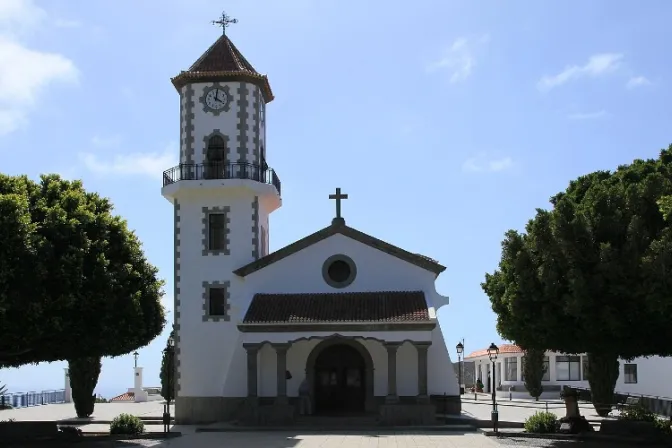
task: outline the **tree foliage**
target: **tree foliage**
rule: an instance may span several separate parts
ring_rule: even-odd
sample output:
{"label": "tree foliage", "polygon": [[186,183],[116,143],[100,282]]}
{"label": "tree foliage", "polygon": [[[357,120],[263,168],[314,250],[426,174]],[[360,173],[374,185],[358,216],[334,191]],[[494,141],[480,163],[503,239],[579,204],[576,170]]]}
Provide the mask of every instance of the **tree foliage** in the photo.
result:
{"label": "tree foliage", "polygon": [[96,397],[94,392],[101,370],[101,357],[87,357],[68,361],[69,367],[69,375],[72,392],[72,398],[78,418],[88,418],[93,414]]}
{"label": "tree foliage", "polygon": [[[169,342],[166,343],[166,348],[163,353],[160,372],[161,388],[161,396],[166,400],[173,401],[175,398],[175,380],[174,353],[170,354]],[[175,331],[174,327],[170,334],[169,338],[175,338]]]}
{"label": "tree foliage", "polygon": [[[598,171],[578,178],[570,183],[566,191],[551,198],[552,210],[538,210],[535,217],[526,224],[525,233],[509,230],[502,244],[502,257],[498,269],[492,274],[487,274],[483,287],[497,316],[497,329],[502,336],[526,348],[547,349],[567,353],[588,353],[591,367],[590,383],[593,394],[604,388],[613,390],[618,373],[618,358],[630,359],[641,356],[672,356],[672,327],[669,323],[672,316],[672,221],[664,215],[672,197],[672,144],[657,159],[637,160],[614,171]],[[602,396],[597,399],[606,403],[612,396]]]}
{"label": "tree foliage", "polygon": [[165,321],[161,302],[162,282],[157,279],[157,269],[145,259],[139,240],[128,228],[124,220],[112,214],[112,204],[106,199],[84,190],[81,181],[68,182],[55,175],[42,176],[38,183],[25,177],[0,175],[0,293],[0,366],[17,366],[32,363],[126,354],[148,344],[162,331]]}
{"label": "tree foliage", "polygon": [[524,378],[524,384],[530,395],[537,400],[543,392],[542,380],[546,372],[546,367],[544,362],[545,356],[545,351],[542,349],[536,349],[534,348],[525,350],[525,354],[523,360],[522,370]]}

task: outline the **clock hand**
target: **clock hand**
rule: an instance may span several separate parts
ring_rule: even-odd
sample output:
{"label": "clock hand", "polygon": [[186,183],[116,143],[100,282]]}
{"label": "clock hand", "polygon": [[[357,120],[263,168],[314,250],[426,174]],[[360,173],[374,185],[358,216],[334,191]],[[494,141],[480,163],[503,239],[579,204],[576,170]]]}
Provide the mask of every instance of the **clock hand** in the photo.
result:
{"label": "clock hand", "polygon": [[216,90],[216,94],[215,96],[217,101],[222,102],[224,102],[224,100],[222,100],[219,96],[220,91],[218,90]]}

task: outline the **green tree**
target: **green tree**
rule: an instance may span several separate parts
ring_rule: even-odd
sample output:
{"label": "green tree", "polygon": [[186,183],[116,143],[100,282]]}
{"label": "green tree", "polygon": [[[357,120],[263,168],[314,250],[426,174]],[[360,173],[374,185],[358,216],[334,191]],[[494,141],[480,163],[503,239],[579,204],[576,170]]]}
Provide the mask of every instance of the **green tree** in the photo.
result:
{"label": "green tree", "polygon": [[542,349],[526,349],[522,362],[522,370],[524,377],[524,384],[530,395],[538,401],[539,397],[543,392],[542,380],[546,372],[546,366],[544,362],[545,356],[545,351]]}
{"label": "green tree", "polygon": [[164,310],[161,304],[162,282],[157,277],[157,269],[146,260],[139,241],[123,219],[112,214],[113,208],[109,200],[84,190],[81,181],[65,181],[56,175],[42,176],[38,183],[23,176],[0,176],[0,295],[0,367],[94,357],[123,355],[146,345],[161,333],[165,323]]}
{"label": "green tree", "polygon": [[72,398],[78,418],[88,418],[93,414],[96,397],[94,392],[101,370],[101,357],[87,357],[68,361],[69,367],[70,383],[72,391]]}
{"label": "green tree", "polygon": [[[169,351],[169,345],[167,341],[166,348],[163,353],[160,372],[161,388],[161,396],[166,400],[173,401],[175,398],[175,387],[174,354],[172,354],[172,358],[170,358]],[[169,338],[175,338],[175,331],[174,327],[170,334]]]}
{"label": "green tree", "polygon": [[609,412],[618,375],[618,360],[653,355],[672,356],[670,318],[672,314],[672,227],[662,214],[672,192],[672,144],[656,159],[635,161],[612,172],[602,171],[592,173],[572,181],[566,191],[551,198],[552,210],[537,210],[536,216],[527,223],[525,232],[508,231],[502,244],[502,255],[499,267],[493,274],[487,274],[483,287],[497,316],[497,329],[503,337],[527,348],[547,349],[567,353],[587,353],[590,360],[590,385],[596,410],[601,416]]}

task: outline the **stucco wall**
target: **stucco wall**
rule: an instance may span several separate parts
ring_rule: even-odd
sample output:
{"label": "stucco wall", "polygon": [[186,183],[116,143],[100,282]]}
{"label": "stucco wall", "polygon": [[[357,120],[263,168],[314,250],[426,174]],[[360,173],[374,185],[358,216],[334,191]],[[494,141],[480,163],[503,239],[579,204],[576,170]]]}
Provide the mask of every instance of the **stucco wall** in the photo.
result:
{"label": "stucco wall", "polygon": [[[649,358],[637,358],[631,361],[620,360],[619,375],[615,388],[616,392],[627,394],[637,394],[672,398],[672,384],[668,381],[672,370],[672,357],[653,357]],[[550,381],[542,381],[542,385],[553,385],[583,388],[591,388],[583,370],[583,355],[577,355],[581,357],[581,381],[562,381],[557,379],[556,356],[564,356],[553,352],[546,352],[549,360]],[[497,360],[497,364],[501,364],[501,372],[504,373],[504,359],[510,357],[516,357],[518,369],[516,380],[505,380],[503,376],[495,382],[502,385],[503,392],[508,392],[507,386],[521,386],[525,383],[522,380],[521,362],[522,354],[501,354]],[[626,364],[637,364],[637,383],[625,383],[624,365]],[[483,366],[483,381],[485,384],[487,378],[486,367],[490,362],[487,356],[468,359],[474,362],[477,378],[479,365]],[[467,384],[468,388],[472,384]]]}
{"label": "stucco wall", "polygon": [[[265,146],[265,117],[260,116],[266,111],[262,105],[263,99],[258,87],[250,83],[232,82],[213,83],[192,83],[180,89],[181,123],[181,138],[180,159],[181,163],[203,163],[204,141],[215,130],[228,137],[229,147],[227,158],[229,162],[244,162],[258,164],[261,148]],[[205,109],[202,98],[207,89],[216,85],[223,90],[226,89],[231,99],[228,104],[228,110],[222,110],[215,114]]]}

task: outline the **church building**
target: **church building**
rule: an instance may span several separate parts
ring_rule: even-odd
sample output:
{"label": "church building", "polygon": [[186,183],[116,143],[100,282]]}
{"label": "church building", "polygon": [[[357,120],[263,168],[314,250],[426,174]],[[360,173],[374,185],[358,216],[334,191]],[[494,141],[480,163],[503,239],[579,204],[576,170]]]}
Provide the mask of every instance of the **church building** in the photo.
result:
{"label": "church building", "polygon": [[[341,213],[341,201],[349,197],[338,189],[324,200],[335,200],[336,217],[325,217],[325,227],[274,252],[269,252],[270,214],[283,205],[280,177],[267,162],[281,156],[266,139],[266,111],[274,96],[267,76],[258,73],[225,33],[188,69],[171,79],[180,97],[180,146],[179,165],[164,171],[162,194],[174,208],[174,305],[176,398],[174,415],[179,425],[237,420],[240,424],[291,424],[300,418],[298,405],[299,385],[307,380],[311,416],[369,416],[381,424],[430,424],[438,413],[460,413],[459,387],[437,316],[437,310],[449,302],[435,290],[435,280],[446,268],[430,258],[407,251],[347,225]],[[225,31],[230,19],[224,15],[220,23]]]}

